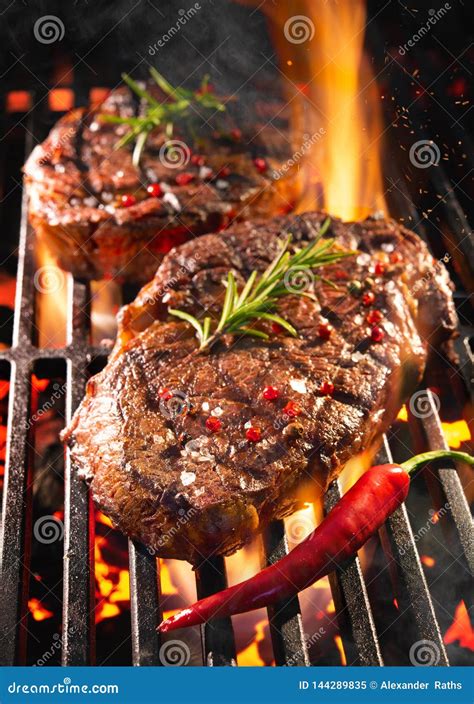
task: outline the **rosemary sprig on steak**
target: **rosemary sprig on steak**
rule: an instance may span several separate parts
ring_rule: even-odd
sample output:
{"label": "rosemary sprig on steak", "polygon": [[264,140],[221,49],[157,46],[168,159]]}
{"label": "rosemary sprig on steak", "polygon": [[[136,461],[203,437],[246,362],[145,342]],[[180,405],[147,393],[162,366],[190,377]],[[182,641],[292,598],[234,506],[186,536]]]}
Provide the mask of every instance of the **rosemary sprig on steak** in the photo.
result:
{"label": "rosemary sprig on steak", "polygon": [[263,331],[252,326],[253,321],[266,320],[278,324],[291,335],[297,337],[297,332],[293,325],[274,311],[279,298],[289,294],[305,296],[314,299],[314,294],[291,284],[291,278],[306,274],[317,268],[334,263],[347,256],[351,256],[353,252],[334,250],[334,239],[320,240],[329,227],[331,219],[327,218],[321,227],[316,239],[308,245],[292,254],[288,250],[292,238],[289,234],[275,258],[259,278],[256,270],[252,272],[241,291],[237,291],[236,279],[232,271],[228,272],[225,297],[220,318],[215,330],[211,332],[211,317],[205,317],[202,322],[187,312],[175,309],[168,309],[169,313],[191,324],[195,329],[200,345],[199,350],[212,347],[225,333],[244,335],[267,340],[270,336]]}
{"label": "rosemary sprig on steak", "polygon": [[174,87],[152,66],[149,72],[154,81],[169,98],[169,102],[160,102],[126,73],[121,74],[123,79],[135,94],[146,103],[146,114],[135,117],[122,117],[114,115],[102,114],[101,118],[106,122],[129,125],[130,129],[126,133],[116,144],[114,148],[118,149],[134,141],[133,164],[138,167],[143,149],[152,130],[159,126],[164,126],[168,139],[172,136],[175,122],[191,119],[201,109],[222,112],[226,110],[225,106],[209,89],[209,75],[204,76],[199,89],[194,91],[180,87]]}

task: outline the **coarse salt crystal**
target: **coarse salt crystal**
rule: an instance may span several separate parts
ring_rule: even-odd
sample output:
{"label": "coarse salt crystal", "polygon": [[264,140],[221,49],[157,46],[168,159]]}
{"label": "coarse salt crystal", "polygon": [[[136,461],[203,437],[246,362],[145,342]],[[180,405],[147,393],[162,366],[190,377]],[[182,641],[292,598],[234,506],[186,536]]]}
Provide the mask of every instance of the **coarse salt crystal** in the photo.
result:
{"label": "coarse salt crystal", "polygon": [[183,471],[180,476],[182,484],[185,486],[189,485],[195,481],[196,477],[195,473],[191,472]]}
{"label": "coarse salt crystal", "polygon": [[304,379],[291,379],[290,381],[290,385],[292,389],[298,393],[302,394],[306,394],[307,392],[306,383]]}

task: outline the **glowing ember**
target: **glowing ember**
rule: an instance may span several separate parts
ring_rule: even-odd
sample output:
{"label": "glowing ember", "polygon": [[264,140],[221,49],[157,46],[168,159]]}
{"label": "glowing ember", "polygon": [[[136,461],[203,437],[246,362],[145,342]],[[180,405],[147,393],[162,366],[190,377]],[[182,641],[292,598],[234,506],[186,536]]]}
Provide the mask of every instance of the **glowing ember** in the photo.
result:
{"label": "glowing ember", "polygon": [[430,556],[426,555],[422,555],[420,558],[421,563],[427,567],[432,568],[435,564],[435,559]]}
{"label": "glowing ember", "polygon": [[443,431],[449,446],[454,449],[458,449],[461,447],[461,443],[471,441],[471,436],[467,422],[463,420],[459,420],[451,423],[442,423]]}
{"label": "glowing ember", "polygon": [[341,637],[339,635],[335,635],[334,637],[334,641],[339,652],[342,666],[346,666],[347,664],[346,654],[345,653]]}
{"label": "glowing ember", "polygon": [[68,88],[56,88],[51,90],[48,97],[49,102],[49,106],[52,111],[61,111],[59,112],[70,110],[74,105],[74,94],[72,90]]}
{"label": "glowing ember", "polygon": [[464,601],[461,601],[458,605],[456,609],[453,623],[446,632],[444,638],[444,643],[449,644],[458,641],[460,646],[468,649],[474,651],[474,631]]}
{"label": "glowing ember", "polygon": [[265,629],[269,622],[265,619],[255,624],[255,636],[251,643],[243,650],[239,652],[237,658],[239,666],[263,666],[267,664],[262,658],[259,651],[259,644],[265,640]]}
{"label": "glowing ember", "polygon": [[30,612],[32,616],[35,621],[42,621],[53,617],[54,615],[52,612],[45,608],[41,601],[35,598],[31,598],[28,602],[28,607]]}
{"label": "glowing ember", "polygon": [[7,95],[6,109],[8,113],[21,112],[27,112],[31,108],[32,98],[30,93],[26,91],[10,91]]}
{"label": "glowing ember", "polygon": [[110,519],[104,514],[100,511],[96,511],[96,520],[104,525],[108,527],[113,528],[113,525]]}
{"label": "glowing ember", "polygon": [[107,563],[103,555],[103,550],[107,544],[107,540],[104,536],[96,535],[95,540],[95,573],[97,589],[96,622],[119,615],[123,603],[128,604],[130,599],[129,580],[128,570]]}
{"label": "glowing ember", "polygon": [[397,416],[397,420],[403,421],[406,422],[408,421],[408,413],[406,405],[404,404],[401,408]]}
{"label": "glowing ember", "polygon": [[[441,423],[444,435],[450,448],[455,449],[459,449],[462,443],[471,441],[471,434],[468,426],[465,420],[458,420],[453,422],[443,422]],[[405,422],[408,421],[408,411],[406,405],[403,405],[400,410],[397,416],[397,420]]]}

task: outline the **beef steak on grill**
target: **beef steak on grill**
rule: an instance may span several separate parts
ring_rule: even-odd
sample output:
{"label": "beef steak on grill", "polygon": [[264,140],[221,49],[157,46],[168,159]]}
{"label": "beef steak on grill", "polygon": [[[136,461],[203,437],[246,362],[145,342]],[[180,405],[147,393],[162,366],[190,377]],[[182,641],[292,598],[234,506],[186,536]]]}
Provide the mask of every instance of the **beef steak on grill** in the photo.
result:
{"label": "beef steak on grill", "polygon": [[[403,400],[411,393],[422,376],[429,350],[455,334],[456,320],[449,279],[444,266],[433,259],[421,239],[395,222],[370,218],[360,223],[344,223],[333,217],[329,231],[343,247],[359,250],[357,254],[325,268],[324,274],[337,288],[306,273],[318,301],[290,294],[280,299],[279,312],[299,330],[297,339],[272,330],[270,341],[227,337],[206,354],[196,354],[197,342],[191,325],[168,317],[166,307],[182,308],[196,316],[210,315],[216,320],[222,304],[224,278],[231,268],[240,286],[253,269],[262,271],[277,253],[281,236],[291,232],[295,246],[313,240],[325,216],[317,212],[304,215],[240,224],[217,236],[210,234],[175,248],[165,257],[154,278],[121,313],[118,341],[106,368],[89,382],[86,396],[65,433],[76,469],[90,482],[96,502],[124,532],[146,543],[161,556],[186,559],[195,564],[213,553],[231,554],[275,518],[283,517],[326,488],[350,457],[374,443],[392,422]],[[382,312],[383,341],[373,342],[367,315],[374,310]],[[371,288],[374,298],[349,294],[346,283],[356,280]],[[327,318],[334,329],[328,340],[319,334],[319,324]],[[252,443],[245,437],[248,426],[261,430],[261,441]],[[280,392],[278,399],[266,400],[261,391],[270,384]],[[221,428],[211,433],[205,422],[210,416],[220,419]],[[322,394],[321,385],[325,380],[335,385],[332,395]],[[299,416],[283,410],[290,400],[302,411]]]}
{"label": "beef steak on grill", "polygon": [[[274,181],[271,175],[275,162],[267,157],[265,170],[253,157],[264,155],[263,146],[252,143],[252,153],[244,136],[235,140],[228,133],[200,130],[200,145],[183,129],[176,128],[171,150],[165,149],[167,138],[161,128],[156,128],[149,137],[138,168],[132,164],[132,145],[114,148],[124,133],[124,126],[102,121],[101,114],[132,117],[138,106],[128,87],[113,90],[101,106],[76,109],[60,119],[45,141],[33,150],[24,168],[31,221],[39,238],[45,242],[63,268],[82,278],[108,278],[144,282],[152,277],[163,256],[171,247],[197,235],[217,231],[227,226],[231,221],[288,211],[291,194],[287,183],[285,194],[279,180]],[[160,184],[162,193],[159,197],[149,196],[146,186]],[[133,195],[136,200],[134,205],[122,206],[121,195]],[[148,91],[163,99],[156,85],[148,85]]]}

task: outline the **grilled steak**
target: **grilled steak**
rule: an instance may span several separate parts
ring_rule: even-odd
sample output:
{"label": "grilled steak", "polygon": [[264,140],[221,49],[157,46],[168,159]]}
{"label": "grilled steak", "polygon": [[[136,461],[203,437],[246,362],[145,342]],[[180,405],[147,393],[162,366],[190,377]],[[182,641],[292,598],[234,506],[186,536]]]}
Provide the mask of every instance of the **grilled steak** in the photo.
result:
{"label": "grilled steak", "polygon": [[[240,285],[253,269],[262,271],[277,253],[281,235],[291,232],[296,245],[313,240],[324,217],[319,212],[235,226],[218,236],[210,234],[176,248],[165,257],[152,282],[121,312],[119,338],[107,367],[89,382],[86,396],[65,433],[76,468],[91,484],[96,502],[124,532],[143,541],[161,556],[186,559],[195,564],[213,553],[231,554],[273,519],[289,514],[305,500],[320,493],[354,454],[369,447],[389,427],[401,403],[421,379],[429,350],[453,335],[457,323],[445,268],[430,256],[424,243],[414,234],[392,221],[372,219],[350,225],[333,218],[329,231],[343,247],[359,250],[357,254],[325,268],[324,274],[337,288],[306,274],[319,302],[291,294],[280,299],[279,312],[298,328],[297,339],[261,324],[272,336],[269,342],[228,336],[206,354],[196,354],[197,342],[191,325],[166,316],[166,306],[180,308],[198,316],[220,314],[225,273],[232,268]],[[266,400],[261,391],[270,384],[280,392],[278,399]],[[253,442],[245,436],[249,426],[261,430],[261,441]],[[210,416],[220,420],[220,429],[211,433],[205,423]],[[333,327],[331,336],[321,335],[320,324],[328,319]],[[371,336],[374,326],[385,334]],[[353,281],[362,283],[362,293]]]}
{"label": "grilled steak", "polygon": [[[271,179],[272,159],[263,160],[260,146],[251,152],[244,137],[231,137],[236,133],[209,132],[197,146],[188,134],[176,132],[172,143],[168,142],[161,128],[157,128],[149,138],[138,169],[132,163],[132,145],[114,149],[128,127],[104,122],[100,116],[105,113],[125,117],[133,116],[138,108],[128,87],[114,90],[100,107],[73,110],[59,121],[45,141],[34,149],[25,166],[25,179],[29,197],[30,219],[38,235],[55,255],[60,266],[82,278],[112,278],[144,282],[152,277],[164,253],[173,246],[197,235],[220,230],[233,220],[288,211],[288,185],[284,200],[280,193],[280,182]],[[162,191],[158,197],[148,195],[147,186],[157,183]],[[134,197],[123,206],[123,195]],[[157,93],[157,87],[149,86],[150,92]],[[167,149],[166,144],[175,144],[174,149]]]}

